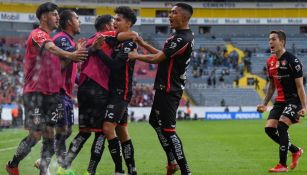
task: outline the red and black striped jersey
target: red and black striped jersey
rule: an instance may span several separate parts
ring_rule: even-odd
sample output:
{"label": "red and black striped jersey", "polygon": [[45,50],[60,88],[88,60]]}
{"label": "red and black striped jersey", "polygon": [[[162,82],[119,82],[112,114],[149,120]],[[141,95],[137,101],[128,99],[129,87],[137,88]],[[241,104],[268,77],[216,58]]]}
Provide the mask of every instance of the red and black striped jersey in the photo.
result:
{"label": "red and black striped jersey", "polygon": [[194,41],[194,35],[190,29],[186,29],[184,30],[178,30],[171,36],[166,40],[164,46],[163,51],[166,57],[166,59],[159,63],[154,87],[159,90],[165,90],[166,92],[177,91],[182,91],[185,85],[187,68],[189,64],[191,54],[193,49]]}
{"label": "red and black striped jersey", "polygon": [[286,51],[279,59],[274,55],[268,58],[266,63],[267,65],[267,69],[268,75],[271,80],[273,80],[275,87],[277,90],[277,96],[275,100],[275,101],[280,102],[300,102],[299,97],[297,92],[297,88],[295,83],[295,79],[303,76],[303,66],[298,58],[292,54]]}

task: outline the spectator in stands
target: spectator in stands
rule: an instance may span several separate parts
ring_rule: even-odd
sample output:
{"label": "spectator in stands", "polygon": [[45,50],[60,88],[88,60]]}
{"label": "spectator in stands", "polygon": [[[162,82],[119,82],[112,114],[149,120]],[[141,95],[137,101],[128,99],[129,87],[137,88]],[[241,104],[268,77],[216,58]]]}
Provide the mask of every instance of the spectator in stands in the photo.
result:
{"label": "spectator in stands", "polygon": [[19,102],[17,107],[18,111],[18,119],[17,124],[18,126],[22,126],[23,124],[23,109],[20,103]]}
{"label": "spectator in stands", "polygon": [[230,112],[229,111],[229,109],[228,105],[226,105],[224,111],[226,113]]}
{"label": "spectator in stands", "polygon": [[255,78],[255,89],[258,90],[260,89],[259,82],[258,78]]}
{"label": "spectator in stands", "polygon": [[242,112],[242,107],[240,106],[239,105],[238,112]]}
{"label": "spectator in stands", "polygon": [[212,83],[212,81],[211,76],[208,76],[207,81],[208,88],[209,87],[211,87]]}
{"label": "spectator in stands", "polygon": [[19,116],[18,112],[19,112],[17,107],[16,107],[11,110],[12,122],[12,127],[16,128],[17,126],[18,128],[18,116]]}
{"label": "spectator in stands", "polygon": [[214,74],[212,78],[212,82],[214,89],[216,86],[216,76]]}
{"label": "spectator in stands", "polygon": [[191,118],[191,114],[192,112],[190,106],[190,101],[188,98],[185,105],[186,107],[186,108],[185,112],[184,117],[185,120],[189,120]]}
{"label": "spectator in stands", "polygon": [[237,74],[236,77],[234,81],[235,85],[235,87],[237,87],[238,89],[239,85],[239,80],[240,78]]}
{"label": "spectator in stands", "polygon": [[221,87],[222,87],[226,86],[224,84],[224,76],[222,74],[219,79],[219,80]]}
{"label": "spectator in stands", "polygon": [[225,99],[223,97],[220,103],[220,104],[223,108],[226,104]]}
{"label": "spectator in stands", "polygon": [[194,113],[194,118],[192,119],[197,120],[198,120],[198,116],[197,113]]}

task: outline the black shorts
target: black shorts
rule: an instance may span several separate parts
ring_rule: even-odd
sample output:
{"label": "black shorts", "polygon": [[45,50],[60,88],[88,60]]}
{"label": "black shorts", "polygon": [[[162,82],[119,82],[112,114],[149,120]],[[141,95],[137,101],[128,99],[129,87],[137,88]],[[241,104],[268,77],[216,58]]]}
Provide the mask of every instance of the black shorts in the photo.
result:
{"label": "black shorts", "polygon": [[94,132],[102,132],[102,129],[105,111],[107,103],[109,92],[94,81],[90,79],[86,80],[78,89],[78,93],[79,113],[79,130],[88,130]]}
{"label": "black shorts", "polygon": [[58,114],[57,110],[59,103],[59,94],[46,95],[38,92],[34,92],[30,93],[25,93],[23,96],[25,111],[25,123],[24,121],[25,128],[30,130],[37,131],[42,131],[46,129],[46,126],[54,127],[58,120]]}
{"label": "black shorts", "polygon": [[297,123],[299,121],[299,117],[301,117],[297,115],[297,112],[301,109],[301,105],[300,105],[297,103],[291,103],[279,102],[275,102],[273,107],[269,114],[268,119],[272,119],[279,120],[279,119],[282,115],[288,117],[292,122],[293,123]]}
{"label": "black shorts", "polygon": [[[122,97],[113,92],[110,95],[108,102],[108,103],[105,116],[105,121],[108,121],[114,123],[120,123],[122,119],[123,119],[124,115],[127,110],[128,104],[128,102],[122,99]],[[122,122],[126,122],[124,121],[122,121]]]}
{"label": "black shorts", "polygon": [[127,126],[128,124],[128,109],[126,109],[126,111],[124,113],[122,118],[118,124],[122,126]]}
{"label": "black shorts", "polygon": [[172,92],[168,93],[164,91],[158,90],[156,90],[152,107],[149,119],[150,124],[154,127],[162,127],[163,129],[174,130],[175,130],[176,124],[176,112],[178,108],[182,94],[182,91],[176,92]]}

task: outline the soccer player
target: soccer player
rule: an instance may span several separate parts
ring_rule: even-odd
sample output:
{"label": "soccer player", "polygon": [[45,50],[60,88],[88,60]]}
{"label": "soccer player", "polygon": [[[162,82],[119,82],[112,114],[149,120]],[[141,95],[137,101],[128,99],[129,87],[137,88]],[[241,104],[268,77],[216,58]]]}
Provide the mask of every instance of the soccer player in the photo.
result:
{"label": "soccer player", "polygon": [[[89,59],[82,64],[81,71],[78,95],[79,109],[79,132],[70,145],[65,161],[65,165],[59,169],[59,173],[65,174],[67,172],[72,171],[68,169],[79,152],[82,148],[84,144],[90,136],[91,132],[95,132],[95,138],[92,145],[91,152],[91,157],[86,174],[94,175],[104,149],[104,145],[105,137],[102,131],[102,124],[109,93],[109,69],[100,59],[97,55],[91,54]],[[97,33],[88,40],[88,46],[93,45],[97,38],[103,34],[106,36],[115,37],[116,33],[114,31],[105,33],[105,31],[113,30],[113,22],[112,16],[108,15],[96,17],[95,26]],[[112,51],[111,47],[107,45],[98,46],[100,47],[110,56]],[[121,39],[121,36],[116,36],[120,39]]]}
{"label": "soccer player", "polygon": [[[133,146],[126,127],[127,121],[127,107],[130,101],[132,94],[132,87],[133,75],[135,60],[128,61],[128,53],[137,48],[136,44],[131,39],[119,42],[114,47],[112,58],[108,58],[108,55],[104,56],[100,56],[105,63],[105,64],[109,66],[111,71],[109,83],[110,93],[104,122],[103,126],[103,130],[108,140],[110,153],[115,164],[115,174],[120,174],[124,173],[122,166],[121,149],[120,145],[122,144],[125,153],[124,156],[128,169],[128,174],[135,175],[137,174],[135,167]],[[131,28],[135,23],[137,19],[135,13],[130,7],[120,6],[115,9],[115,16],[114,27],[119,34],[123,32],[132,32]],[[116,129],[117,128],[118,133],[121,137],[121,139],[117,138]]]}
{"label": "soccer player", "polygon": [[43,137],[42,145],[40,171],[40,175],[44,175],[48,173],[48,168],[51,158],[54,153],[54,126],[58,119],[58,114],[57,109],[59,101],[59,93],[61,85],[61,67],[59,59],[53,55],[68,58],[74,61],[78,61],[86,59],[87,55],[87,51],[85,49],[81,49],[74,52],[68,52],[56,47],[49,35],[51,31],[57,28],[59,24],[58,5],[48,2],[40,5],[36,11],[36,15],[40,22],[39,27],[31,32],[27,40],[26,47],[26,52],[24,69],[25,73],[24,94],[24,102],[26,113],[25,127],[29,130],[29,134],[21,141],[12,160],[8,162],[6,169],[9,175],[19,175],[18,165],[20,161],[24,159],[30,152],[32,147]]}
{"label": "soccer player", "polygon": [[[56,126],[55,145],[55,152],[57,156],[60,166],[64,160],[66,152],[66,147],[65,140],[70,136],[72,131],[71,128],[74,122],[73,104],[72,95],[73,88],[76,80],[77,70],[77,63],[65,58],[59,58],[61,62],[62,67],[61,71],[62,75],[62,86],[60,90],[60,102],[58,110],[59,114],[60,113],[58,121],[55,126]],[[53,37],[53,41],[56,46],[66,51],[72,52],[76,50],[76,44],[73,39],[74,36],[80,33],[80,24],[79,17],[74,11],[70,10],[63,10],[60,15],[60,20],[59,22],[61,31]]]}
{"label": "soccer player", "polygon": [[[91,132],[95,132],[95,137],[92,145],[91,154],[91,159],[86,173],[91,174],[89,175],[95,174],[97,166],[101,158],[100,152],[104,149],[104,145],[105,137],[102,131],[103,115],[104,117],[107,102],[108,94],[108,81],[109,71],[108,67],[104,65],[98,57],[94,55],[90,55],[88,59],[81,65],[81,71],[79,81],[78,93],[79,115],[79,132],[70,144],[64,164],[60,166],[58,170],[58,174],[66,174],[73,171],[69,169],[69,168],[87,140],[91,136]],[[97,28],[97,19],[95,23],[95,28],[97,29],[97,33],[92,37],[88,41],[88,45],[93,45],[95,38],[100,32]]]}
{"label": "soccer player", "polygon": [[191,54],[193,49],[194,39],[193,33],[189,28],[189,20],[193,13],[193,9],[190,5],[183,3],[177,3],[171,10],[169,15],[170,27],[175,30],[175,33],[166,40],[164,47],[162,51],[158,50],[145,42],[141,39],[137,42],[152,54],[146,55],[142,55],[135,52],[129,53],[129,59],[138,59],[138,60],[153,64],[158,64],[158,68],[154,86],[156,91],[149,121],[150,123],[157,133],[160,142],[168,158],[167,175],[173,174],[176,170],[176,160],[180,168],[181,174],[186,175],[191,174],[187,161],[184,154],[182,143],[176,132],[176,112],[184,89],[186,77],[186,70],[189,63]]}
{"label": "soccer player", "polygon": [[[61,105],[63,108],[58,110],[63,111],[63,116],[58,116],[60,117],[56,125],[55,146],[55,152],[58,159],[58,164],[62,165],[65,158],[66,152],[66,145],[65,140],[71,135],[72,131],[72,126],[74,122],[73,102],[72,98],[74,85],[76,81],[77,73],[77,63],[71,61],[71,60],[64,58],[60,58],[62,64],[62,68],[61,72],[63,81],[62,82],[62,86],[60,90],[60,95]],[[79,17],[74,11],[70,10],[63,10],[60,15],[60,28],[62,31],[56,34],[53,38],[55,44],[60,48],[66,51],[72,52],[76,50],[76,44],[73,39],[76,35],[80,33],[80,22]]]}
{"label": "soccer player", "polygon": [[[72,93],[76,78],[77,72],[77,63],[73,62],[69,59],[63,58],[59,58],[61,62],[62,84],[59,95],[60,99],[60,103],[58,107],[59,118],[55,126],[56,130],[55,141],[55,151],[57,158],[58,164],[62,165],[65,158],[66,152],[66,145],[65,140],[71,135],[73,122],[74,118],[73,109]],[[74,36],[80,33],[80,23],[78,15],[74,11],[70,10],[65,10],[61,12],[59,24],[61,31],[56,34],[52,39],[56,46],[66,51],[72,52],[76,50],[76,44],[73,39]],[[40,163],[40,159],[36,161],[34,166],[39,168]]]}
{"label": "soccer player", "polygon": [[275,89],[277,89],[277,96],[273,107],[270,113],[265,127],[265,131],[272,140],[279,144],[279,163],[273,168],[269,169],[269,172],[288,172],[287,161],[287,157],[288,149],[292,154],[292,160],[290,167],[292,170],[296,168],[299,159],[303,152],[303,149],[299,148],[291,143],[288,132],[288,128],[293,124],[299,122],[300,118],[306,114],[306,97],[303,82],[303,67],[299,59],[285,49],[286,41],[286,34],[282,31],[278,30],[270,31],[269,38],[269,44],[272,55],[266,61],[269,79],[269,84],[265,99],[264,98],[263,104],[257,106],[257,111],[262,112],[266,111],[267,105],[274,93]]}

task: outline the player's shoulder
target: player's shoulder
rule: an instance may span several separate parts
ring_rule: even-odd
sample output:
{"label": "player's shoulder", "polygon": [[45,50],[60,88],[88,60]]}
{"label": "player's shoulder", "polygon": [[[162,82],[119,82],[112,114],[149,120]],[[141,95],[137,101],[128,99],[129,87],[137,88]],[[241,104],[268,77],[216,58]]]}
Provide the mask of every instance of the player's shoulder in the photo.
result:
{"label": "player's shoulder", "polygon": [[33,30],[30,34],[32,37],[49,37],[49,34],[41,29],[39,28],[37,28]]}
{"label": "player's shoulder", "polygon": [[54,43],[59,46],[64,46],[62,47],[66,46],[65,47],[69,45],[71,45],[71,43],[69,37],[70,36],[62,35],[57,35],[59,36],[55,36],[53,39]]}
{"label": "player's shoulder", "polygon": [[290,62],[296,61],[297,63],[299,60],[295,55],[287,51],[284,53],[284,58]]}
{"label": "player's shoulder", "polygon": [[184,30],[180,30],[180,31],[175,33],[173,39],[173,40],[177,40],[185,42],[188,42],[194,39],[194,35],[192,31],[190,29],[186,29]]}
{"label": "player's shoulder", "polygon": [[114,37],[118,34],[117,33],[116,31],[105,31],[100,33],[104,36],[109,36]]}

